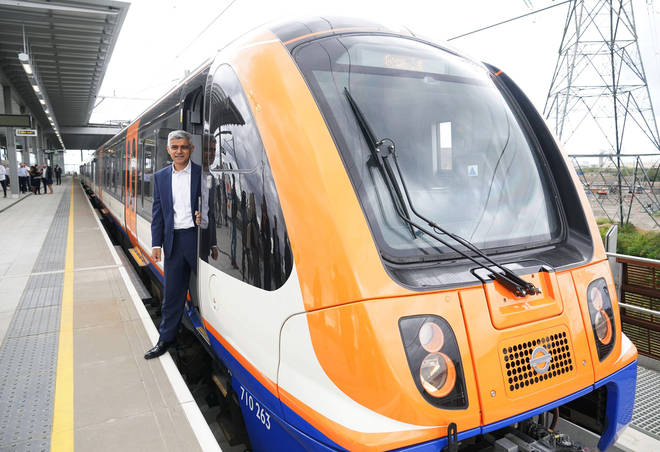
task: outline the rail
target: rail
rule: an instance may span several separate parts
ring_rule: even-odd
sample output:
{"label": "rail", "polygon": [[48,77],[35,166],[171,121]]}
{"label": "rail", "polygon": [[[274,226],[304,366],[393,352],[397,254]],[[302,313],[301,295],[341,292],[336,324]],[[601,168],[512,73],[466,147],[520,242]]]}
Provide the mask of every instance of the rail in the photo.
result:
{"label": "rail", "polygon": [[613,268],[617,284],[623,332],[631,339],[638,349],[639,353],[660,360],[660,309],[660,260],[651,259],[613,253],[607,253]]}

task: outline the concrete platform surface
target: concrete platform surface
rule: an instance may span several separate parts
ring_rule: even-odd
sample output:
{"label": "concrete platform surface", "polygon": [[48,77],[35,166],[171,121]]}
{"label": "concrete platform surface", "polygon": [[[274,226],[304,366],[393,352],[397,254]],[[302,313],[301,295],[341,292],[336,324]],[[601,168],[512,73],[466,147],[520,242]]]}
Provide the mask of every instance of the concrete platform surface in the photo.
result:
{"label": "concrete platform surface", "polygon": [[0,452],[26,450],[129,451],[177,451],[220,450],[168,353],[157,360],[144,361],[143,354],[154,342],[156,331],[139,299],[134,301],[135,291],[78,182],[65,177],[62,186],[54,186],[54,195],[30,196],[0,213],[0,382]]}

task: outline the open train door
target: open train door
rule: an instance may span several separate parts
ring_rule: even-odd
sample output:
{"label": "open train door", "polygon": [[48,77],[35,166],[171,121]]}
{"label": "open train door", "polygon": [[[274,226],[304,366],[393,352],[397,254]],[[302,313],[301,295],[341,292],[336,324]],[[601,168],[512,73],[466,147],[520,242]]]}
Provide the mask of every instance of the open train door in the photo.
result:
{"label": "open train door", "polygon": [[[182,123],[182,128],[192,134],[191,143],[194,148],[191,157],[191,161],[198,165],[203,166],[202,160],[203,140],[203,104],[204,92],[203,87],[199,83],[205,81],[205,76],[200,74],[198,83],[192,83],[184,93],[184,99],[181,117]],[[199,299],[198,276],[198,272],[191,272],[189,284],[189,292],[192,302],[195,307],[199,308]],[[198,200],[198,206],[202,206],[201,196]],[[199,244],[197,252],[199,267]],[[198,235],[198,243],[200,238]]]}
{"label": "open train door", "polygon": [[128,128],[126,138],[126,156],[124,176],[125,196],[124,195],[125,216],[125,226],[132,248],[136,250],[137,244],[137,223],[136,215],[138,196],[138,176],[137,137],[138,133],[139,121],[137,121]]}

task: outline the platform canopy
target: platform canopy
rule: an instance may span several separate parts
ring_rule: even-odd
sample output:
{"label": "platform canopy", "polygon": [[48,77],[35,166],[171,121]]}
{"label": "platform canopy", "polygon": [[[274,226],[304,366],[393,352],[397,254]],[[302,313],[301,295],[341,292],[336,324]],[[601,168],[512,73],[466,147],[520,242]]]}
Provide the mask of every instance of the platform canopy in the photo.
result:
{"label": "platform canopy", "polygon": [[[66,148],[73,149],[94,149],[107,139],[107,135],[71,133],[71,131],[89,130],[88,123],[112,53],[130,3],[110,0],[57,0],[49,1],[27,0],[0,0],[0,67],[13,86],[36,117],[35,121],[45,126],[45,133],[54,133],[41,102],[19,58],[19,53],[28,54],[30,62],[54,114],[54,123],[58,126]],[[100,129],[107,133],[109,128]]]}

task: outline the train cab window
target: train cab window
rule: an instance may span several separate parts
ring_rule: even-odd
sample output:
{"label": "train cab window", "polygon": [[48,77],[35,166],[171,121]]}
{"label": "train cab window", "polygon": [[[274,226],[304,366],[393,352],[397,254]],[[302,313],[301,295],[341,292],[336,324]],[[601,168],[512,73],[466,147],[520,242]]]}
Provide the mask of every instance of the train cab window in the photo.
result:
{"label": "train cab window", "polygon": [[382,255],[387,262],[402,263],[456,258],[456,253],[419,231],[411,229],[396,213],[396,200],[390,195],[383,174],[371,160],[371,152],[349,100],[350,96],[373,130],[377,140],[389,140],[394,146],[401,173],[415,207],[423,215],[481,248],[493,252],[540,247],[561,240],[562,224],[554,186],[541,152],[504,96],[497,88],[486,69],[437,47],[411,39],[371,35],[336,37],[315,40],[296,49],[294,56],[315,97],[334,138]]}
{"label": "train cab window", "polygon": [[140,131],[139,139],[139,143],[141,155],[140,168],[142,179],[142,202],[140,211],[146,218],[150,219],[152,215],[153,195],[153,175],[155,167],[155,156],[156,158],[155,142],[153,133],[148,133],[144,131]]}
{"label": "train cab window", "polygon": [[264,290],[277,290],[288,278],[292,269],[291,250],[277,192],[266,153],[246,97],[236,74],[228,65],[222,65],[215,71],[208,93],[207,123],[208,131],[203,141],[202,160],[202,224],[200,230],[200,258],[228,275]]}

